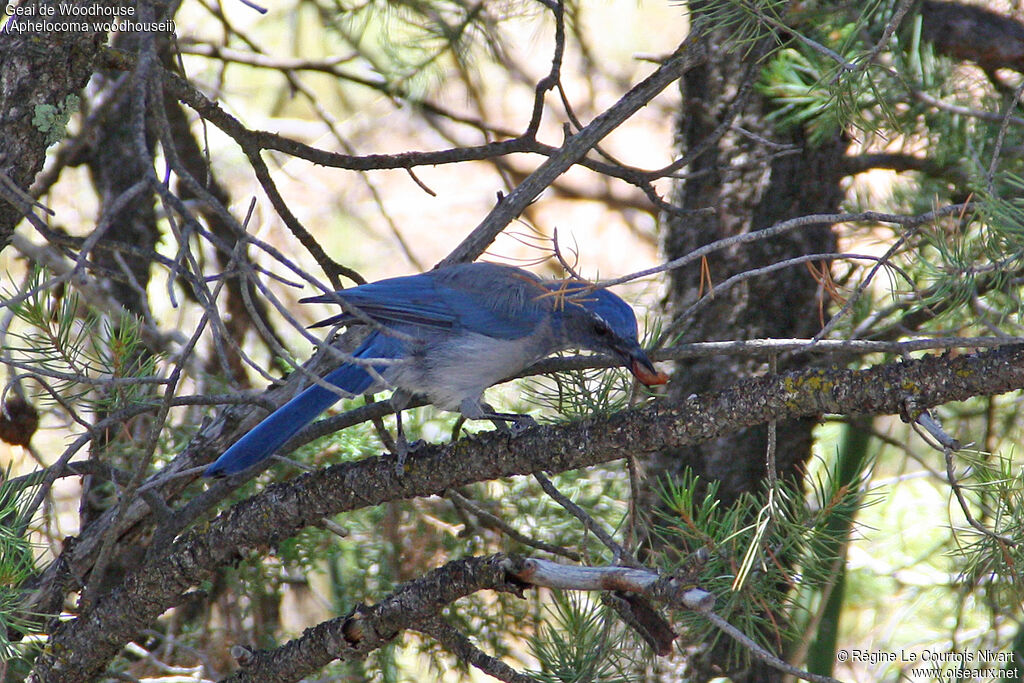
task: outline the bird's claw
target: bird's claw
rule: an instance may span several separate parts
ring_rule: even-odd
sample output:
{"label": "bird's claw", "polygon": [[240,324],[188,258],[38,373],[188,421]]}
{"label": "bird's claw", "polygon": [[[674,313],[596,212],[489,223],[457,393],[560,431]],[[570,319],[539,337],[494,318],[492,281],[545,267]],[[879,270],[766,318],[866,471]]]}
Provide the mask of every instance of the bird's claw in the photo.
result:
{"label": "bird's claw", "polygon": [[405,461],[408,455],[417,451],[424,447],[426,443],[423,439],[418,439],[412,443],[408,442],[403,433],[395,442],[395,455],[397,456],[396,465],[396,474],[400,476],[404,474]]}
{"label": "bird's claw", "polygon": [[527,415],[523,415],[512,422],[509,426],[509,432],[513,437],[517,436],[534,427],[539,426],[535,419]]}

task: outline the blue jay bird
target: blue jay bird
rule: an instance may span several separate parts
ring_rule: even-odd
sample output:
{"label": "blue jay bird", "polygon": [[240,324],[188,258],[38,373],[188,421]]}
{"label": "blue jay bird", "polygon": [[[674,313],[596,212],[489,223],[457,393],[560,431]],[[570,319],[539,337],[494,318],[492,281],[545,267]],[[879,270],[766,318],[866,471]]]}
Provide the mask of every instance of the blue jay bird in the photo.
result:
{"label": "blue jay bird", "polygon": [[[394,387],[392,405],[398,413],[413,395],[422,395],[442,409],[461,412],[466,419],[489,419],[522,427],[534,424],[529,416],[494,412],[483,400],[484,390],[554,352],[577,347],[615,356],[645,385],[665,384],[668,376],[656,370],[638,343],[636,318],[630,306],[614,294],[575,279],[546,281],[520,268],[482,262],[456,265],[416,275],[392,278],[302,300],[302,302],[342,303],[347,311],[320,322],[315,326],[360,324],[369,320],[378,324],[352,355],[365,363],[345,362],[322,379],[352,396]],[[314,383],[267,417],[212,463],[203,475],[209,477],[235,474],[263,460],[340,398],[339,393]]]}

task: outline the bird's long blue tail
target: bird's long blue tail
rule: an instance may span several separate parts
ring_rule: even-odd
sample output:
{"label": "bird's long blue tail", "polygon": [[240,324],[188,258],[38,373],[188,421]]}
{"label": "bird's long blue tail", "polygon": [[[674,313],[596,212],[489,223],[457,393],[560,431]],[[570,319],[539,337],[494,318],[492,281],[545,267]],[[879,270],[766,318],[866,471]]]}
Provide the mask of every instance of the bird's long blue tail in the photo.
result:
{"label": "bird's long blue tail", "polygon": [[[313,384],[272,413],[235,443],[204,471],[204,477],[228,476],[242,471],[270,456],[286,442],[325,410],[341,398],[337,393],[319,385]],[[324,380],[353,395],[364,393],[374,382],[374,378],[364,367],[349,363],[345,363],[325,376]],[[353,356],[366,358],[389,357],[385,352],[390,340],[384,338],[375,333],[360,346]]]}

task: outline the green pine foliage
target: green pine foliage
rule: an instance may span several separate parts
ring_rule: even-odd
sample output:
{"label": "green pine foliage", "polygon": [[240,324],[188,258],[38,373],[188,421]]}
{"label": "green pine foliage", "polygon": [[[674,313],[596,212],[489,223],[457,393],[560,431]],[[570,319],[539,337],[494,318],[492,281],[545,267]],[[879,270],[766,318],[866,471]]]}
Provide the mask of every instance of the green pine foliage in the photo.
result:
{"label": "green pine foliage", "polygon": [[[716,595],[715,611],[746,634],[760,634],[762,647],[778,652],[797,635],[793,624],[801,618],[802,594],[821,590],[834,576],[841,559],[838,550],[844,543],[858,511],[862,508],[867,469],[866,463],[853,479],[842,485],[838,477],[823,472],[813,483],[811,496],[806,496],[797,488],[782,482],[758,495],[746,494],[727,507],[715,497],[718,482],[702,483],[688,472],[676,482],[665,482],[661,492],[664,505],[657,523],[658,545],[668,551],[663,556],[662,571],[696,573],[695,585]],[[714,643],[727,637],[696,612],[680,611],[674,617],[688,629],[685,638],[690,642]],[[726,667],[749,665],[750,651],[737,643],[729,643]],[[777,618],[780,613],[789,615],[784,622]]]}
{"label": "green pine foliage", "polygon": [[956,471],[960,485],[978,526],[970,523],[962,514],[955,515],[956,525],[952,539],[956,546],[949,549],[962,581],[961,585],[991,605],[1008,605],[1024,603],[1024,584],[1020,580],[1020,567],[1024,559],[1024,469],[1007,454],[992,454],[964,449],[956,453]]}
{"label": "green pine foliage", "polygon": [[23,676],[41,644],[31,637],[43,620],[54,616],[26,613],[23,604],[25,583],[37,570],[35,558],[37,549],[29,536],[29,516],[33,499],[38,489],[38,477],[11,479],[9,470],[0,475],[0,662],[4,663],[0,671],[0,680],[4,674],[17,678],[19,671]]}
{"label": "green pine foliage", "polygon": [[596,683],[630,683],[643,679],[638,673],[641,669],[640,650],[636,639],[611,609],[588,596],[570,592],[554,591],[546,610],[548,614],[538,633],[530,639],[530,653],[541,663],[538,669],[529,674],[542,683],[580,683],[592,681]]}
{"label": "green pine foliage", "polygon": [[729,36],[730,46],[748,53],[763,38],[771,38],[778,43],[777,29],[784,24],[784,19],[787,3],[781,0],[709,0],[699,3],[700,14],[691,16],[697,31],[714,30],[723,31]]}
{"label": "green pine foliage", "polygon": [[115,319],[102,315],[87,304],[75,290],[46,285],[51,273],[42,268],[36,268],[20,290],[3,287],[3,298],[10,302],[8,308],[19,322],[8,331],[9,342],[5,350],[20,367],[35,373],[52,388],[53,394],[42,391],[37,396],[43,402],[53,402],[57,395],[67,402],[95,412],[112,413],[127,407],[138,407],[158,380],[155,376],[160,357],[146,350],[142,334],[142,321],[124,311]]}

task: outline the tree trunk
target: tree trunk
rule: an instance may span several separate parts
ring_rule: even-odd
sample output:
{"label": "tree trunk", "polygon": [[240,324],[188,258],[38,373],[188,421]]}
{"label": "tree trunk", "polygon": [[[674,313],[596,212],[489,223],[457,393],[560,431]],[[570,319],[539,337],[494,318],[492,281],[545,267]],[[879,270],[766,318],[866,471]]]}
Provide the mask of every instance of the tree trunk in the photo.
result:
{"label": "tree trunk", "polygon": [[[722,31],[712,30],[702,36],[710,58],[681,79],[682,107],[677,133],[683,155],[701,150],[676,188],[674,204],[686,211],[706,211],[668,217],[664,223],[663,242],[666,259],[675,259],[715,240],[763,229],[781,220],[812,213],[837,211],[843,195],[839,184],[846,141],[840,134],[818,146],[811,146],[800,130],[778,131],[766,119],[771,105],[751,87],[761,70],[757,49],[747,56],[729,46]],[[750,279],[718,294],[685,323],[682,342],[810,336],[820,327],[818,283],[803,265]],[[765,476],[768,428],[763,426],[731,434],[695,447],[665,452],[648,465],[649,501],[655,503],[657,480],[690,469],[704,481],[719,480],[718,495],[726,505],[744,492],[757,490]],[[719,284],[732,275],[797,256],[835,251],[835,236],[827,226],[815,226],[716,252],[707,258],[703,287],[700,263],[672,272],[668,304],[676,316],[702,297],[708,296],[709,285]],[[768,372],[765,361],[724,356],[683,361],[677,365],[671,390],[675,397],[721,389],[745,377]],[[777,426],[776,465],[781,478],[798,481],[811,451],[813,419],[782,422]],[[716,649],[690,660],[694,680],[705,680],[719,673],[724,663]],[[778,673],[756,665],[748,672],[733,673],[738,681],[781,681]],[[796,367],[800,360],[779,363],[779,371]],[[690,2],[695,18],[700,16],[700,3]]]}
{"label": "tree trunk", "polygon": [[[106,37],[106,32],[62,32],[50,30],[19,31],[8,24],[0,33],[0,200],[0,252],[11,241],[15,227],[30,208],[26,202],[28,188],[44,164],[46,148],[63,137],[67,118],[78,105],[77,95],[91,76],[95,56]],[[28,19],[58,23],[65,19],[59,11],[53,16],[39,13],[38,8],[46,3],[41,0],[31,0],[19,4]],[[114,6],[107,0],[101,0],[93,4],[105,7]]]}

